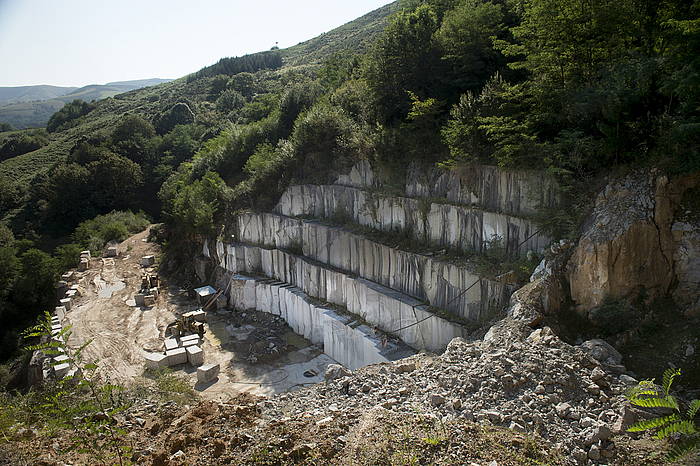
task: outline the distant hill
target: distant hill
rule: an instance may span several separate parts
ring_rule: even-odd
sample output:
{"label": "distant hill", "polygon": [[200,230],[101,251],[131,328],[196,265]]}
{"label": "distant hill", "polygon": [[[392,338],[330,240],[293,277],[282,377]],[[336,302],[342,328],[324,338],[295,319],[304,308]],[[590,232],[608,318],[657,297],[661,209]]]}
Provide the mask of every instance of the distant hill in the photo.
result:
{"label": "distant hill", "polygon": [[90,85],[79,88],[75,87],[62,87],[42,85],[38,86],[0,87],[0,122],[6,122],[19,129],[45,126],[49,118],[67,102],[77,99],[86,101],[99,100],[136,89],[172,81],[168,79],[155,78],[139,80],[113,82],[102,85]]}
{"label": "distant hill", "polygon": [[33,86],[0,87],[0,106],[14,103],[53,99],[70,93],[78,89],[77,87],[65,87],[46,85],[37,85]]}

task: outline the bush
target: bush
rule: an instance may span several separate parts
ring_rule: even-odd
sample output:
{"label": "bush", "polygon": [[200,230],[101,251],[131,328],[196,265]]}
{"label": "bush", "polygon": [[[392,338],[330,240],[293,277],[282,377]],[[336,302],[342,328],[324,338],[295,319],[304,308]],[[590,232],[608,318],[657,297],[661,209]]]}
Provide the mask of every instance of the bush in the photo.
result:
{"label": "bush", "polygon": [[104,247],[109,242],[120,242],[124,240],[129,236],[144,230],[150,223],[149,219],[142,213],[135,214],[129,211],[114,211],[108,214],[98,216],[90,220],[85,221],[78,225],[73,234],[73,241],[82,248],[89,248],[94,255],[99,255]]}
{"label": "bush", "polygon": [[47,124],[46,128],[48,132],[53,132],[64,129],[74,125],[77,119],[89,113],[96,108],[96,104],[88,103],[78,99],[66,104],[62,108],[52,115]]}

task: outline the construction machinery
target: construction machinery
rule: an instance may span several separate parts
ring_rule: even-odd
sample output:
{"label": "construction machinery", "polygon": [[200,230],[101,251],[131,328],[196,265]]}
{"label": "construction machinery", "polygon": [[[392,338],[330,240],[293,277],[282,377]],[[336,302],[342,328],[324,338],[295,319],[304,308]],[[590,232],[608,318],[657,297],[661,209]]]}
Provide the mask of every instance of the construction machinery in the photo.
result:
{"label": "construction machinery", "polygon": [[204,320],[205,314],[202,309],[197,309],[199,310],[189,312],[181,315],[176,322],[174,322],[168,326],[170,330],[171,335],[175,337],[181,337],[190,334],[198,334],[200,338],[203,338],[205,331]]}

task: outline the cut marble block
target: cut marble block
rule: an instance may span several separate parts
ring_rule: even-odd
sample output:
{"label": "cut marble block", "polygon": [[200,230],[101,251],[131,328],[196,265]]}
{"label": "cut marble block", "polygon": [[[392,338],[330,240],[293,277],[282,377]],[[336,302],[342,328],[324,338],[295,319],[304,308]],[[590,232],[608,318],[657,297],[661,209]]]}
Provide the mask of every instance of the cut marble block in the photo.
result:
{"label": "cut marble block", "polygon": [[196,334],[190,334],[192,335],[187,335],[180,338],[181,343],[182,342],[183,346],[185,342],[192,341],[197,341],[195,342],[199,343],[199,336]]}
{"label": "cut marble block", "polygon": [[119,254],[118,253],[117,247],[114,246],[106,248],[105,257],[115,257]]}
{"label": "cut marble block", "polygon": [[68,372],[71,366],[67,363],[57,365],[53,367],[54,371],[56,377],[60,379],[64,377]]}
{"label": "cut marble block", "polygon": [[140,293],[134,295],[135,305],[141,307],[145,306],[145,295]]}
{"label": "cut marble block", "polygon": [[143,298],[144,306],[149,307],[155,306],[156,296],[149,294],[150,295],[145,295]]}
{"label": "cut marble block", "polygon": [[190,364],[194,366],[201,366],[204,362],[204,352],[200,347],[196,346],[189,346],[186,348],[187,354],[187,358]]}
{"label": "cut marble block", "polygon": [[70,311],[71,310],[72,300],[71,298],[65,298],[60,300],[59,301],[59,302],[61,305],[66,311]]}
{"label": "cut marble block", "polygon": [[57,356],[56,356],[53,358],[54,362],[61,364],[65,363],[69,363],[69,359],[67,355],[62,354]]}
{"label": "cut marble block", "polygon": [[77,294],[77,290],[71,289],[70,289],[66,291],[65,296],[68,298],[74,298]]}
{"label": "cut marble block", "polygon": [[209,364],[198,367],[197,372],[197,376],[198,382],[202,383],[206,383],[215,380],[218,376],[220,369],[220,364]]}
{"label": "cut marble block", "polygon": [[185,348],[199,345],[199,341],[198,339],[196,340],[187,340],[181,341],[181,346]]}
{"label": "cut marble block", "polygon": [[174,349],[179,347],[178,341],[174,338],[169,338],[164,341],[166,351]]}
{"label": "cut marble block", "polygon": [[85,258],[81,258],[78,265],[78,271],[84,272],[85,271],[89,269],[90,263],[89,259]]}
{"label": "cut marble block", "polygon": [[141,260],[141,265],[144,267],[148,267],[154,264],[155,262],[155,256],[151,255],[147,256],[143,256]]}
{"label": "cut marble block", "polygon": [[187,354],[185,348],[176,348],[171,350],[167,350],[165,353],[168,359],[168,365],[170,366],[187,363]]}
{"label": "cut marble block", "polygon": [[148,369],[156,370],[163,367],[167,367],[168,359],[166,355],[159,353],[147,353],[145,357],[146,365]]}
{"label": "cut marble block", "polygon": [[58,306],[56,307],[55,308],[55,316],[59,318],[59,320],[63,320],[65,317],[66,308],[63,306]]}
{"label": "cut marble block", "polygon": [[206,312],[201,309],[189,312],[182,315],[185,317],[190,317],[196,321],[201,322],[206,322]]}

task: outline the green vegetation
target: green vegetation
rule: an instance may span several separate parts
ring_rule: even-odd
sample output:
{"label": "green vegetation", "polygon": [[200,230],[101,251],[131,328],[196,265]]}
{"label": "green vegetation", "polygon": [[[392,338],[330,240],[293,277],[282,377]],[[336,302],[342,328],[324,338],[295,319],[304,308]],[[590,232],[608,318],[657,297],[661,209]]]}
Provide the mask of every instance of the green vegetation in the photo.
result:
{"label": "green vegetation", "polygon": [[53,114],[46,125],[47,131],[52,132],[62,129],[64,129],[75,120],[87,114],[95,108],[94,104],[90,104],[81,100],[76,99],[62,107],[60,110]]}
{"label": "green vegetation", "polygon": [[[652,163],[677,173],[700,169],[699,59],[694,52],[700,40],[699,2],[577,1],[407,0],[393,3],[326,34],[286,50],[274,50],[222,60],[187,77],[158,86],[135,90],[90,104],[72,102],[53,117],[47,144],[0,162],[0,215],[16,237],[4,253],[21,261],[25,242],[66,246],[48,258],[66,265],[75,249],[68,237],[81,222],[117,210],[143,211],[164,225],[162,238],[168,251],[191,251],[202,236],[223,234],[230,215],[239,209],[270,209],[289,183],[326,182],[359,159],[370,159],[378,169],[400,174],[410,163],[453,165],[481,162],[514,168],[541,168],[558,176],[569,198],[596,173]],[[543,227],[556,236],[572,234],[579,220],[574,209],[568,208],[541,216]],[[484,253],[479,266],[496,274],[504,258],[497,246]],[[95,236],[95,244],[122,235],[126,229],[115,226]],[[93,249],[92,240],[81,237],[79,245]],[[524,276],[526,263],[511,263]],[[33,318],[41,308],[22,311]]]}
{"label": "green vegetation", "polygon": [[14,133],[5,137],[0,140],[0,160],[4,160],[36,150],[48,144],[49,142],[48,136],[44,130],[33,130]]}
{"label": "green vegetation", "polygon": [[675,443],[668,453],[667,461],[676,461],[696,451],[700,446],[700,432],[696,424],[695,419],[700,409],[700,400],[696,399],[691,401],[688,405],[687,410],[682,410],[678,401],[670,392],[673,382],[682,372],[678,369],[667,369],[663,375],[663,381],[660,387],[655,384],[653,380],[646,380],[629,390],[626,396],[633,405],[644,408],[652,408],[665,410],[665,412],[650,419],[640,421],[628,428],[628,432],[638,432],[656,430],[655,439],[676,439]]}

